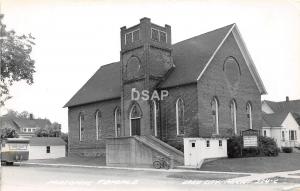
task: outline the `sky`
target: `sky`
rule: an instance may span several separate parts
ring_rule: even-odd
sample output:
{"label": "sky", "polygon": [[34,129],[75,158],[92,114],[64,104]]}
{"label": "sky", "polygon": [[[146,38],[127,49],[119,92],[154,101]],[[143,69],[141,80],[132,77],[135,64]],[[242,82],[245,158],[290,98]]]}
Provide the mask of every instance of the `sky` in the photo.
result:
{"label": "sky", "polygon": [[161,25],[169,24],[172,28],[172,44],[236,22],[248,49],[268,93],[262,96],[263,100],[283,101],[287,95],[291,99],[300,99],[300,0],[246,0],[242,1],[234,0],[197,0],[183,1],[175,0],[163,1],[153,0],[149,1],[127,0],[106,1],[102,0],[1,0],[1,12],[6,15],[3,20],[8,29],[13,29],[19,34],[31,33],[36,39],[31,57],[36,61],[36,72],[34,76],[34,84],[30,86],[23,82],[16,83],[9,89],[13,98],[9,100],[1,111],[3,115],[6,109],[13,109],[20,112],[26,110],[38,117],[45,118],[61,123],[63,132],[67,132],[68,126],[68,109],[62,107],[82,86],[96,71],[102,65],[120,60],[120,27],[125,26],[129,27],[139,23],[140,18],[149,17],[153,23]]}

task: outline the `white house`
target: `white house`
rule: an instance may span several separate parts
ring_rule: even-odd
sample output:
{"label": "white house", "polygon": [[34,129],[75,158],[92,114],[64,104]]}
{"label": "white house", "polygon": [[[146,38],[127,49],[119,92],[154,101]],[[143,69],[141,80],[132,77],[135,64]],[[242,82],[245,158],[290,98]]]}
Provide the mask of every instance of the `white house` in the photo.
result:
{"label": "white house", "polygon": [[291,100],[291,102],[287,96],[286,101],[277,102],[267,101],[262,101],[263,120],[262,135],[274,138],[277,143],[278,147],[283,147],[287,146],[292,147],[300,147],[300,100]]}
{"label": "white house", "polygon": [[300,129],[299,125],[297,122],[294,116],[291,112],[282,112],[284,113],[280,113],[268,114],[263,116],[263,120],[262,135],[265,136],[274,138],[278,146],[278,147],[291,146],[291,147],[300,146],[300,133],[299,135]]}
{"label": "white house", "polygon": [[58,137],[32,137],[31,139],[30,137],[29,155],[29,159],[45,159],[56,158],[65,157],[66,155],[66,142],[60,138]]}

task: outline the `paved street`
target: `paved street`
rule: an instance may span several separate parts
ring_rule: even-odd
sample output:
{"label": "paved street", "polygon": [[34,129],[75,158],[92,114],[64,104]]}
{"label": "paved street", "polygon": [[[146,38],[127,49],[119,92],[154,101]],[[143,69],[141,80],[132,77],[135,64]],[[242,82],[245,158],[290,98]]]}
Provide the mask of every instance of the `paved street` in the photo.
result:
{"label": "paved street", "polygon": [[[236,184],[219,184],[223,181],[237,177],[237,175],[206,173],[182,173],[166,171],[167,172],[136,170],[100,169],[90,168],[66,167],[46,167],[25,165],[27,166],[2,166],[2,187],[1,191],[15,191],[19,190],[26,191],[35,191],[46,190],[65,191],[72,190],[77,191],[88,190],[86,191],[97,190],[168,190],[181,190],[204,190],[206,191],[213,190],[293,190],[293,184],[272,183],[268,184],[248,184],[244,185]],[[214,180],[220,180],[219,182],[215,182]]]}

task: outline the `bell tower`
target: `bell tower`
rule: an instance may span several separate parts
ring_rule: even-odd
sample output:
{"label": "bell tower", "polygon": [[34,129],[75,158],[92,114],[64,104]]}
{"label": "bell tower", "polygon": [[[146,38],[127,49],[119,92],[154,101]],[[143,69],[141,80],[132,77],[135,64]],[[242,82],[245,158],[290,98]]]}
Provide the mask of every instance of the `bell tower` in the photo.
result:
{"label": "bell tower", "polygon": [[146,91],[150,98],[157,85],[164,77],[173,66],[171,42],[171,28],[169,25],[161,26],[151,23],[150,18],[142,18],[138,24],[129,28],[122,27],[120,32],[121,44],[120,58],[121,64],[121,103],[123,136],[140,135],[153,135],[153,128],[151,125],[151,104],[152,100],[148,99],[144,96]]}

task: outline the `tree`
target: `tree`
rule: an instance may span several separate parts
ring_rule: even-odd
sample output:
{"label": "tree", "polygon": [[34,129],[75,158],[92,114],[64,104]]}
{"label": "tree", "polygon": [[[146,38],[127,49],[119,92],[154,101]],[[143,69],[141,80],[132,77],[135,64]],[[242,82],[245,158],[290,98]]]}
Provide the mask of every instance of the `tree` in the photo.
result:
{"label": "tree", "polygon": [[2,22],[3,14],[0,14],[0,106],[4,105],[5,101],[11,98],[9,92],[9,88],[13,83],[18,81],[25,80],[27,84],[31,85],[33,82],[33,74],[35,71],[34,61],[30,55],[32,51],[32,47],[35,43],[33,42],[35,38],[31,34],[25,35],[17,35],[15,31],[11,30],[6,30],[6,26]]}
{"label": "tree", "polygon": [[[33,114],[31,114],[31,113],[27,111],[23,111],[21,112],[15,111],[11,109],[9,111],[8,109],[7,115],[16,117],[17,118],[30,119],[32,117],[33,119]],[[49,119],[44,119],[47,120]],[[50,121],[49,122],[50,124]]]}
{"label": "tree", "polygon": [[56,122],[53,123],[49,126],[38,129],[35,133],[37,137],[60,137],[61,135],[61,124],[60,124]]}
{"label": "tree", "polygon": [[1,139],[8,138],[17,138],[19,137],[15,130],[16,129],[8,128],[3,128],[5,129],[1,129]]}

